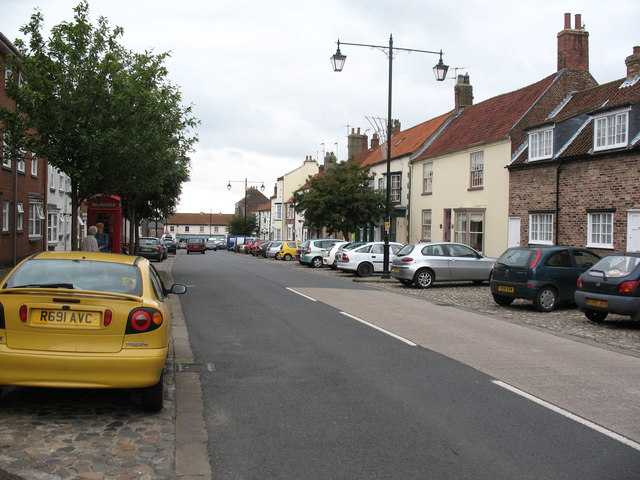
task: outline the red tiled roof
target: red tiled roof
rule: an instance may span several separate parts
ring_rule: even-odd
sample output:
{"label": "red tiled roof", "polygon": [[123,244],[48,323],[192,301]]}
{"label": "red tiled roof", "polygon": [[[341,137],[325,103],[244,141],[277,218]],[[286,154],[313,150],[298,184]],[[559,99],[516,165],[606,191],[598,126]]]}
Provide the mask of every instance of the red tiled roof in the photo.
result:
{"label": "red tiled roof", "polygon": [[628,86],[623,86],[628,79],[624,78],[609,83],[575,93],[568,102],[551,120],[554,122],[560,122],[569,118],[585,113],[593,113],[599,111],[605,111],[633,104],[640,103],[640,80]]}
{"label": "red tiled roof", "polygon": [[551,85],[557,77],[557,72],[537,82],[518,90],[498,96],[466,108],[434,141],[419,158],[440,155],[505,138],[509,135],[511,130]]}
{"label": "red tiled roof", "polygon": [[165,225],[223,225],[227,225],[233,214],[207,213],[177,213],[166,219]]}
{"label": "red tiled roof", "polygon": [[[392,136],[391,149],[391,158],[398,158],[412,153],[419,149],[453,114],[452,111],[419,124],[406,130],[397,133]],[[362,167],[381,163],[386,161],[387,144],[385,142],[377,147],[368,150],[357,155],[356,158]]]}

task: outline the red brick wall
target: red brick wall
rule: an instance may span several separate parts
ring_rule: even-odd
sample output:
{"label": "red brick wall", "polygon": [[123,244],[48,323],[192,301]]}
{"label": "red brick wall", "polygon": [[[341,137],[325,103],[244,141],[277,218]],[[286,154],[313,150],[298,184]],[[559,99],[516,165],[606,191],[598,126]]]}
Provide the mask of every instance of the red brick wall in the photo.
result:
{"label": "red brick wall", "polygon": [[[615,250],[626,251],[627,229],[627,210],[640,209],[640,191],[637,185],[637,179],[640,172],[640,153],[634,152],[623,155],[577,160],[562,164],[559,179],[560,198],[559,202],[560,208],[557,244],[586,247],[587,241],[587,214],[590,209],[615,209],[613,238]],[[509,215],[521,217],[521,245],[528,245],[528,216],[531,211],[542,210],[556,210],[556,175],[558,162],[551,164],[544,164],[514,169],[510,170],[510,196]],[[605,254],[611,250],[593,249],[598,253]]]}

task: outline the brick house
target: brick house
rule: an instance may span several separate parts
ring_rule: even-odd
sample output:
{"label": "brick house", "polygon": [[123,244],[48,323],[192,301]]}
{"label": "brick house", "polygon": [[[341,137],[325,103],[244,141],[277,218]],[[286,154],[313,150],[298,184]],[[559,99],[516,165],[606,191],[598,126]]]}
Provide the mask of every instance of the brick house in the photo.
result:
{"label": "brick house", "polygon": [[640,193],[638,189],[640,174],[640,47],[636,46],[631,56],[627,57],[627,77],[599,86],[574,93],[566,98],[548,119],[528,129],[528,140],[516,154],[508,167],[510,179],[509,212],[514,244],[530,245],[535,244],[584,246],[602,254],[612,251],[640,251]]}
{"label": "brick house", "polygon": [[[12,154],[11,142],[4,132],[0,132],[0,150],[3,154],[0,169],[0,212],[1,222],[0,245],[0,268],[8,268],[30,255],[47,249],[46,213],[47,197],[47,163],[32,152],[26,152],[18,150],[17,154]],[[11,75],[18,75],[7,66],[7,56],[19,54],[16,47],[0,32],[0,105],[12,109],[16,106],[8,97],[4,87]]]}
{"label": "brick house", "polygon": [[[544,121],[570,92],[586,89],[598,85],[589,72],[588,33],[582,27],[580,15],[576,15],[575,29],[570,26],[571,15],[566,14],[564,28],[557,36],[557,71],[533,84],[470,106],[458,107],[455,116],[418,156],[411,160],[410,238],[417,236],[422,241],[454,241],[467,244],[491,256],[498,256],[506,249],[508,242],[509,192],[509,171],[504,168],[527,141],[527,129]],[[468,79],[464,77],[463,84],[469,89]]]}

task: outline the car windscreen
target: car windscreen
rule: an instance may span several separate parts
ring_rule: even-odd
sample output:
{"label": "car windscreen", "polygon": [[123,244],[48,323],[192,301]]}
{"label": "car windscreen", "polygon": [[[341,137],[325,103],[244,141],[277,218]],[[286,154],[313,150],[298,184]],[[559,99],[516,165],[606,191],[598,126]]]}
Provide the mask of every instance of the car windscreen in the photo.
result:
{"label": "car windscreen", "polygon": [[110,262],[83,260],[59,259],[32,259],[20,265],[8,279],[3,288],[63,288],[128,294],[138,296],[142,296],[142,281],[140,271],[136,266]]}
{"label": "car windscreen", "polygon": [[155,246],[159,243],[158,242],[155,238],[140,238],[139,241],[139,245],[142,246]]}
{"label": "car windscreen", "polygon": [[537,250],[516,248],[508,250],[499,257],[497,264],[513,268],[528,268],[537,253]]}

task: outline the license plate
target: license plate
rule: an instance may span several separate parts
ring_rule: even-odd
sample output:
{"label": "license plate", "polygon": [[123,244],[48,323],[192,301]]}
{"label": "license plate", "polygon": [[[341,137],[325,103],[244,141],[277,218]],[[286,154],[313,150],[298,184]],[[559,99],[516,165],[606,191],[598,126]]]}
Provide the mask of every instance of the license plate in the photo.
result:
{"label": "license plate", "polygon": [[34,309],[32,312],[31,323],[38,325],[65,326],[74,327],[97,328],[101,327],[101,314],[98,312],[74,311],[68,310],[54,310]]}
{"label": "license plate", "polygon": [[150,252],[154,250],[150,248],[149,248],[141,248],[141,251],[146,252]]}
{"label": "license plate", "polygon": [[514,293],[515,289],[514,287],[510,286],[499,285],[497,290],[501,292]]}
{"label": "license plate", "polygon": [[393,267],[391,271],[393,272],[397,272],[395,273],[399,272],[399,268],[395,267]]}
{"label": "license plate", "polygon": [[595,306],[604,308],[608,307],[608,302],[605,300],[589,299],[589,297],[586,301],[587,305]]}

